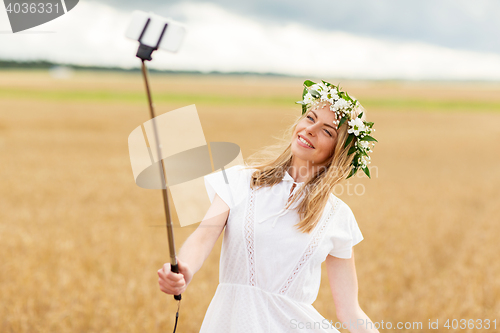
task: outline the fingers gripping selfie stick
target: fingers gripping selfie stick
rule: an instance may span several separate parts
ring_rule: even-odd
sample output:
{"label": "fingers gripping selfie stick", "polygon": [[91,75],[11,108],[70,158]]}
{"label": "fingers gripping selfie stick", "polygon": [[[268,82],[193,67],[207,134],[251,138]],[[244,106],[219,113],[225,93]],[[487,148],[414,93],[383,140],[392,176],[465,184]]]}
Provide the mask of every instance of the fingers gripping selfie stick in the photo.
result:
{"label": "fingers gripping selfie stick", "polygon": [[[139,41],[140,44],[136,56],[141,59],[142,68],[142,72],[149,104],[150,116],[152,120],[157,155],[160,160],[159,172],[163,186],[162,192],[166,221],[166,225],[169,247],[170,263],[172,272],[179,273],[179,269],[176,257],[175,247],[172,223],[168,194],[168,190],[165,169],[157,125],[155,119],[154,106],[152,100],[148,77],[148,73],[145,61],[151,61],[153,52],[160,49],[172,52],[177,52],[185,34],[185,27],[177,22],[149,13],[134,11],[132,20],[126,32],[126,36],[131,39]],[[176,329],[180,305],[181,295],[174,295],[174,299],[179,301],[174,328],[174,333]]]}

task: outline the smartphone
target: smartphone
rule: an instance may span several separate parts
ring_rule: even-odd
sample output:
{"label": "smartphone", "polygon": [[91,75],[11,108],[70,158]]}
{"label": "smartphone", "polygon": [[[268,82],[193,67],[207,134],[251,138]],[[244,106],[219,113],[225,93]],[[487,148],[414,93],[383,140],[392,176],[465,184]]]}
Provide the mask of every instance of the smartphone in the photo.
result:
{"label": "smartphone", "polygon": [[125,33],[125,36],[130,39],[138,41],[143,45],[145,45],[154,49],[159,49],[171,52],[177,52],[179,49],[186,33],[186,27],[182,24],[171,19],[162,17],[157,15],[152,12],[148,13],[140,11],[134,11],[132,14],[132,18]]}

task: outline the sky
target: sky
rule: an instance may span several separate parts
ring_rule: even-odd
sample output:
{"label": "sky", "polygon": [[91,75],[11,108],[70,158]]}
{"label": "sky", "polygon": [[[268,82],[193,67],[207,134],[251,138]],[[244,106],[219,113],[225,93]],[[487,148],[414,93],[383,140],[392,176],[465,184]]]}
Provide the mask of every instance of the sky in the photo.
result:
{"label": "sky", "polygon": [[60,18],[23,32],[12,34],[4,6],[0,8],[0,59],[33,60],[45,60],[83,65],[116,66],[125,68],[138,67],[138,59],[134,57],[139,43],[125,39],[124,34],[133,10],[141,10],[172,18],[186,25],[188,32],[179,52],[174,54],[161,51],[156,52],[150,66],[156,69],[272,73],[304,76],[364,79],[451,80],[500,80],[500,22],[497,18],[500,8],[500,0],[422,0],[418,1],[396,0],[313,0],[306,1],[286,0],[249,0],[245,1],[223,0],[200,1],[116,0],[87,1],[83,0],[72,10]]}

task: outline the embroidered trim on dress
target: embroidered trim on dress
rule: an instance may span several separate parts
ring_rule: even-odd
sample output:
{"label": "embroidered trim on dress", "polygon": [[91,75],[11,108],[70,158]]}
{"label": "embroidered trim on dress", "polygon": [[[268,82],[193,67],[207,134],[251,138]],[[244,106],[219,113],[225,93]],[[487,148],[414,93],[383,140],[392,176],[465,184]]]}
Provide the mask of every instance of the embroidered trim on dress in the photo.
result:
{"label": "embroidered trim on dress", "polygon": [[249,285],[255,286],[255,259],[254,252],[255,254],[254,245],[254,205],[255,201],[254,196],[254,191],[255,190],[251,189],[249,197],[249,203],[247,211],[244,229],[245,231],[245,238],[248,256],[249,268]]}
{"label": "embroidered trim on dress", "polygon": [[334,203],[327,217],[319,228],[316,232],[308,246],[293,270],[281,288],[279,292],[282,295],[286,293],[293,282],[303,267],[313,254],[320,243],[325,230],[332,216],[337,210],[339,199],[336,197]]}

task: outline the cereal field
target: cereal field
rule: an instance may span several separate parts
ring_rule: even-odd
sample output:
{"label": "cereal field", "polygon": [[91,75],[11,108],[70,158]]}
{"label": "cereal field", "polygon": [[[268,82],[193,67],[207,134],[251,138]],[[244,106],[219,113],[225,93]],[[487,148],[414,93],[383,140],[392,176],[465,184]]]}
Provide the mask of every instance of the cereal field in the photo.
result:
{"label": "cereal field", "polygon": [[[128,153],[127,140],[129,133],[149,118],[143,84],[139,74],[77,72],[68,79],[54,79],[46,72],[2,71],[0,75],[0,258],[0,332],[171,332],[177,304],[172,297],[159,292],[156,272],[168,258],[161,192],[138,188],[134,182]],[[439,320],[439,332],[455,331],[442,327],[447,319],[496,319],[497,332],[500,328],[500,265],[498,261],[500,250],[500,153],[500,84],[368,82],[344,81],[341,85],[364,104],[369,119],[375,122],[377,144],[372,160],[372,179],[354,178],[339,195],[353,210],[365,238],[355,249],[361,307],[374,322],[422,322],[423,329],[400,329],[409,332],[426,331],[429,320]],[[227,141],[239,144],[245,158],[263,146],[271,143],[301,110],[293,103],[300,99],[302,78],[153,75],[151,79],[158,114],[196,103],[207,141]],[[218,283],[219,240],[203,268],[197,273],[183,297],[178,332],[197,332]],[[321,289],[314,305],[325,318],[337,321],[325,269]],[[178,249],[196,225],[182,228],[175,225],[176,243]],[[477,332],[466,328],[459,332]]]}

